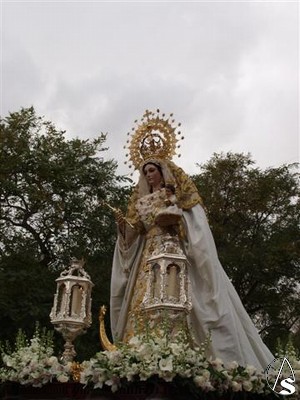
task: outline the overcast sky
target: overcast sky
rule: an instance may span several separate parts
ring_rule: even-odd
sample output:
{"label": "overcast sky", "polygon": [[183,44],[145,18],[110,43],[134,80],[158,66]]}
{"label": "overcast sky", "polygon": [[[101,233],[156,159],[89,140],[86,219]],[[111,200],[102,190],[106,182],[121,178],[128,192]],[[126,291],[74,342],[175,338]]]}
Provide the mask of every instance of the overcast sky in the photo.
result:
{"label": "overcast sky", "polygon": [[299,161],[299,6],[297,1],[173,2],[91,2],[1,1],[1,38],[2,52],[1,117],[6,116],[9,112],[33,105],[39,114],[54,122],[57,127],[66,130],[68,137],[93,138],[101,132],[108,132],[109,157],[117,160],[120,165],[119,173],[131,172],[124,166],[126,133],[130,130],[135,120],[141,117],[145,109],[159,109],[168,114],[173,112],[177,122],[181,122],[185,139],[182,143],[182,157],[174,161],[189,173],[198,173],[196,163],[207,162],[214,152],[250,152],[259,166],[263,168]]}

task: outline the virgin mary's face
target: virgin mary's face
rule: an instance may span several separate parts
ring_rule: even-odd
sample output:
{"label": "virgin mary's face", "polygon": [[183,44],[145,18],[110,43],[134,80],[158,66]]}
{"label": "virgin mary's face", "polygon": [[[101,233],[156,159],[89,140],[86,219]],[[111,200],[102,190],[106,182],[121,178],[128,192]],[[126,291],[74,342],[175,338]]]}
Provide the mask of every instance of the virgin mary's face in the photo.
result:
{"label": "virgin mary's face", "polygon": [[162,180],[162,178],[161,174],[159,170],[156,165],[149,163],[151,164],[147,164],[143,169],[143,171],[147,181],[152,188],[154,189],[159,187]]}

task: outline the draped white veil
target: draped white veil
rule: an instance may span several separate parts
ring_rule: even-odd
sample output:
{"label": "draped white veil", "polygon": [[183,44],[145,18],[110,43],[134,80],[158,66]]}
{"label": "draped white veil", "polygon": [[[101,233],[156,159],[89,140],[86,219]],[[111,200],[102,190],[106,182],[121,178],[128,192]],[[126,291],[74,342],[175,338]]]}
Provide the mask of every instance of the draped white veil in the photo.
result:
{"label": "draped white veil", "polygon": [[[272,354],[263,342],[242,303],[236,291],[220,263],[213,238],[201,203],[201,199],[191,180],[181,169],[171,162],[162,162],[158,160],[152,160],[153,164],[160,165],[165,182],[174,184],[183,210],[183,221],[186,233],[186,238],[182,244],[190,264],[188,272],[191,286],[192,309],[188,318],[196,340],[198,344],[202,343],[210,331],[212,341],[210,348],[211,356],[220,358],[225,362],[237,361],[241,365],[252,365],[260,369],[265,369],[274,358]],[[125,327],[131,294],[134,289],[142,255],[145,239],[143,233],[137,233],[129,247],[125,248],[120,237],[117,241],[114,255],[111,285],[111,326],[113,335],[115,339],[121,340]],[[150,189],[141,168],[140,178],[130,202],[128,215],[134,223],[137,217],[134,204],[137,199],[149,193]]]}

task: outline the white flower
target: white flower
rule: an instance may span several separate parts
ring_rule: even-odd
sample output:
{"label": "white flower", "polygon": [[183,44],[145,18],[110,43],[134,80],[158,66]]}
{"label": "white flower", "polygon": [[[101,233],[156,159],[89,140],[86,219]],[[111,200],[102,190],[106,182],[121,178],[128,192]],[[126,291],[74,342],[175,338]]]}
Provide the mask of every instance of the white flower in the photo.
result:
{"label": "white flower", "polygon": [[296,371],[297,369],[300,370],[300,359],[298,360],[293,360],[293,367]]}
{"label": "white flower", "polygon": [[57,364],[57,357],[53,356],[52,356],[48,358],[47,361],[47,365],[52,366],[56,364]]}
{"label": "white flower", "polygon": [[100,381],[96,383],[95,382],[94,389],[100,388],[101,390],[103,387],[103,383],[105,382]]}
{"label": "white flower", "polygon": [[242,384],[235,381],[233,381],[231,386],[233,391],[236,392],[241,391],[242,389]]}
{"label": "white flower", "polygon": [[161,378],[165,381],[167,382],[171,382],[176,374],[172,373],[168,371],[164,371],[160,373],[159,376]]}
{"label": "white flower", "polygon": [[144,357],[149,358],[153,353],[153,349],[150,344],[151,343],[143,343],[145,344],[141,344],[141,345],[137,351],[141,357]]}
{"label": "white flower", "polygon": [[244,390],[248,392],[250,392],[252,390],[253,386],[253,384],[249,381],[244,381],[242,384]]}
{"label": "white flower", "polygon": [[256,370],[256,369],[255,367],[251,365],[247,365],[246,368],[246,370],[245,370],[250,376],[255,374]]}
{"label": "white flower", "polygon": [[194,376],[194,381],[196,385],[200,387],[207,381],[205,377],[203,376],[196,376],[195,378]]}
{"label": "white flower", "polygon": [[119,350],[116,350],[112,351],[107,351],[106,354],[107,358],[113,363],[119,363],[122,357],[122,355],[120,351]]}
{"label": "white flower", "polygon": [[227,371],[222,371],[223,375],[228,379],[226,380],[232,380],[233,376]]}
{"label": "white flower", "polygon": [[300,370],[294,370],[294,373],[296,381],[300,380]]}
{"label": "white flower", "polygon": [[181,346],[177,343],[171,343],[170,346],[171,349],[173,354],[176,356],[179,356],[182,352],[182,346]]}
{"label": "white flower", "polygon": [[129,345],[135,347],[139,347],[141,343],[139,338],[137,336],[133,336],[129,341]]}
{"label": "white flower", "polygon": [[172,357],[167,357],[169,358],[161,359],[159,362],[159,368],[163,371],[170,371],[170,373],[173,369],[173,366]]}
{"label": "white flower", "polygon": [[58,376],[56,377],[59,382],[64,383],[69,381],[69,377],[67,375],[63,374],[58,374],[60,375],[56,375]]}
{"label": "white flower", "polygon": [[204,370],[202,374],[202,375],[207,381],[210,377],[211,376],[210,371],[206,370]]}
{"label": "white flower", "polygon": [[233,361],[227,364],[227,368],[231,370],[235,369],[240,365],[235,361]]}
{"label": "white flower", "polygon": [[194,383],[199,387],[206,391],[208,391],[215,390],[211,383],[209,379],[209,376],[205,376],[201,375],[203,376],[196,376],[194,379]]}
{"label": "white flower", "polygon": [[214,359],[210,360],[211,365],[218,371],[220,371],[224,369],[223,361],[219,358]]}
{"label": "white flower", "polygon": [[105,382],[106,385],[111,386],[111,388],[112,392],[116,392],[118,390],[120,383],[120,381],[118,377],[115,376]]}

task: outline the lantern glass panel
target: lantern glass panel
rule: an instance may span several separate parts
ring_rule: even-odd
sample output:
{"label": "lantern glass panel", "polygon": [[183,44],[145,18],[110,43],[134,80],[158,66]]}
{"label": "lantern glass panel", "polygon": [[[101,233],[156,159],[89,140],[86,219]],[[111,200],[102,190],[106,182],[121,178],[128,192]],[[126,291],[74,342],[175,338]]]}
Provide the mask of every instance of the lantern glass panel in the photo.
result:
{"label": "lantern glass panel", "polygon": [[152,291],[153,289],[152,297],[155,298],[160,299],[161,295],[161,275],[160,266],[159,264],[155,264],[153,267],[152,272],[153,270],[153,280]]}
{"label": "lantern glass panel", "polygon": [[63,304],[66,294],[66,288],[64,283],[61,283],[58,290],[57,304],[56,311],[56,315],[60,313],[61,313]]}
{"label": "lantern glass panel", "polygon": [[179,301],[180,290],[179,279],[180,268],[176,264],[172,264],[167,267],[167,280],[166,287],[167,297],[170,301],[171,300]]}
{"label": "lantern glass panel", "polygon": [[71,297],[69,313],[70,316],[77,316],[79,317],[81,313],[82,301],[82,297],[83,289],[81,285],[77,284],[76,284],[72,286]]}

